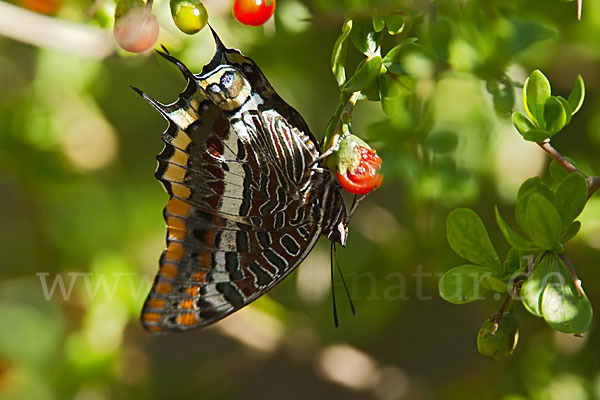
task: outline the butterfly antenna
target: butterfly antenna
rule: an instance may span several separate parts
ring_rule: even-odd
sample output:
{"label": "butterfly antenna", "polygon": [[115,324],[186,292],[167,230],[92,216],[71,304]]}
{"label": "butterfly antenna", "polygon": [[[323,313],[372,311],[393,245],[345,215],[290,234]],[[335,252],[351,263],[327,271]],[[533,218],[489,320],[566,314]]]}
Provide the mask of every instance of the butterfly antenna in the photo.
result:
{"label": "butterfly antenna", "polygon": [[169,121],[171,121],[171,120],[165,106],[149,96],[145,93],[136,87],[130,86],[133,90],[137,93],[145,100],[155,108],[163,117]]}
{"label": "butterfly antenna", "polygon": [[332,242],[333,246],[333,253],[334,257],[337,267],[339,273],[341,277],[346,294],[352,311],[353,316],[356,316],[356,311],[347,285],[343,275],[337,255],[337,251],[335,246],[335,242]]}
{"label": "butterfly antenna", "polygon": [[367,197],[368,193],[360,196],[356,195],[355,195],[347,217],[345,223],[347,225],[357,209],[359,204]]}
{"label": "butterfly antenna", "polygon": [[330,259],[331,282],[332,295],[333,305],[333,316],[336,329],[339,325],[337,310],[335,296],[334,273],[334,249],[335,247],[334,242],[331,242]]}
{"label": "butterfly antenna", "polygon": [[155,50],[157,54],[158,54],[172,63],[175,64],[185,77],[189,80],[193,82],[195,78],[194,74],[178,59],[171,55],[164,45],[160,45],[163,51]]}

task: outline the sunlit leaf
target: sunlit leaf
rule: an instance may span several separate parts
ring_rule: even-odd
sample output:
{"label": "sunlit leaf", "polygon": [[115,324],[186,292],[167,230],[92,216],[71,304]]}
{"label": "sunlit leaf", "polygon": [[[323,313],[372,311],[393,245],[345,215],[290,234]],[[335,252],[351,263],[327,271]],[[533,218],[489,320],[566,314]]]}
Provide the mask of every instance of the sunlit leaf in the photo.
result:
{"label": "sunlit leaf", "polygon": [[579,173],[571,173],[562,181],[556,189],[553,202],[562,220],[563,226],[569,225],[582,211],[587,201],[588,193],[587,185],[584,177]]}
{"label": "sunlit leaf", "polygon": [[481,219],[474,211],[466,208],[459,208],[454,210],[449,214],[447,222],[447,236],[449,244],[456,253],[470,261],[502,273],[502,266]]}
{"label": "sunlit leaf", "polygon": [[576,334],[585,332],[591,325],[593,314],[592,307],[587,297],[584,292],[580,298],[576,289],[562,261],[558,257],[554,257],[554,261],[551,273],[549,275],[548,283],[542,295],[541,302],[541,312],[546,322],[553,328],[563,333]]}
{"label": "sunlit leaf", "polygon": [[555,248],[562,230],[562,225],[561,218],[553,203],[541,194],[537,193],[533,193],[527,198],[525,219],[527,227],[527,232],[534,243],[542,249],[551,250]]}
{"label": "sunlit leaf", "polygon": [[572,115],[578,112],[583,104],[585,97],[585,87],[583,79],[581,75],[578,76],[575,83],[573,88],[568,97],[568,101],[571,107],[572,111]]}
{"label": "sunlit leaf", "polygon": [[475,265],[462,265],[451,269],[444,274],[439,283],[439,291],[442,298],[451,303],[456,304],[462,304],[482,299],[482,296],[488,291],[481,284],[482,279],[487,276],[492,276],[493,272],[491,269]]}
{"label": "sunlit leaf", "polygon": [[354,73],[343,86],[342,89],[345,92],[350,93],[359,91],[367,87],[377,77],[380,72],[382,63],[382,57],[376,56],[372,58],[364,60],[359,65]]}
{"label": "sunlit leaf", "polygon": [[523,102],[528,115],[539,128],[544,128],[544,105],[547,99],[551,94],[551,89],[549,81],[540,70],[535,70],[530,74],[525,83],[523,90]]}
{"label": "sunlit leaf", "polygon": [[567,119],[567,112],[560,101],[560,100],[553,96],[547,98],[545,102],[544,101],[543,117],[545,129],[552,134],[553,134],[559,131],[565,126]]}
{"label": "sunlit leaf", "polygon": [[342,33],[335,42],[332,54],[331,64],[333,73],[339,86],[343,85],[346,79],[345,66],[349,36],[352,29],[352,20],[348,20],[343,24]]}
{"label": "sunlit leaf", "polygon": [[501,216],[499,212],[497,207],[495,207],[495,211],[496,219],[498,225],[502,233],[508,242],[516,249],[523,251],[533,251],[537,250],[537,246],[529,240],[524,238],[512,229],[504,220]]}

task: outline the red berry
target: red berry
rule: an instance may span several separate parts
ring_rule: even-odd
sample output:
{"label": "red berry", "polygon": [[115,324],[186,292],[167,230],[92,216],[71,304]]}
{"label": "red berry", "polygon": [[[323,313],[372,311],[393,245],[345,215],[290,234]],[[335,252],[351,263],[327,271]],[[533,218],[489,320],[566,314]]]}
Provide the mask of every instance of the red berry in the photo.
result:
{"label": "red berry", "polygon": [[233,14],[238,21],[244,24],[252,26],[259,26],[264,24],[274,13],[276,2],[275,0],[235,0],[233,7]]}
{"label": "red berry", "polygon": [[384,176],[378,173],[382,163],[381,159],[374,150],[360,145],[356,145],[353,151],[360,153],[360,160],[357,166],[353,168],[347,168],[342,174],[336,169],[336,176],[343,189],[353,194],[359,195],[367,193],[378,188],[381,184]]}
{"label": "red berry", "polygon": [[137,53],[145,51],[152,47],[158,38],[159,30],[158,22],[155,16],[145,7],[136,7],[128,12],[124,15],[116,20],[113,32],[115,39],[121,48],[130,52]]}

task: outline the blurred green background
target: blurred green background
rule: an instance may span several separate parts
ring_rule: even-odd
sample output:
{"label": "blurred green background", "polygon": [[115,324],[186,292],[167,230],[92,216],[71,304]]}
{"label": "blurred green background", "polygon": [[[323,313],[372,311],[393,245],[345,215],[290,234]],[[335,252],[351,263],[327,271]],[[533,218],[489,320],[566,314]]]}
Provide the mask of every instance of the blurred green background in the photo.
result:
{"label": "blurred green background", "polygon": [[[112,3],[96,3],[100,10],[92,20],[85,16],[92,2],[65,0],[57,18],[90,28],[105,26],[105,34],[97,44],[76,42],[77,33],[41,47],[0,36],[0,399],[307,399],[600,399],[600,338],[595,324],[582,338],[559,334],[518,306],[516,312],[521,323],[520,342],[513,356],[496,363],[478,354],[475,337],[484,319],[498,309],[502,299],[492,298],[459,307],[440,300],[436,287],[441,273],[462,262],[446,243],[445,219],[452,207],[469,206],[481,214],[500,255],[509,250],[493,222],[493,204],[498,204],[505,215],[511,215],[518,185],[529,176],[547,176],[548,157],[534,144],[523,142],[507,117],[498,114],[482,80],[506,71],[511,79],[521,83],[533,68],[543,69],[557,94],[567,95],[578,73],[583,75],[587,89],[586,103],[566,131],[553,139],[554,146],[591,174],[600,172],[600,98],[600,3],[586,0],[581,23],[576,20],[576,4],[551,0],[398,2],[347,0],[279,0],[274,20],[263,28],[248,28],[233,21],[228,0],[205,1],[211,22],[227,46],[239,48],[256,61],[281,96],[300,111],[317,137],[321,138],[340,96],[330,69],[330,52],[347,13],[370,15],[383,2],[407,11],[415,21],[408,36],[416,36],[431,56],[414,59],[406,68],[418,77],[417,94],[429,109],[432,125],[425,137],[418,112],[388,120],[378,103],[360,102],[354,114],[354,132],[373,143],[384,160],[385,184],[362,203],[351,224],[348,247],[338,252],[359,315],[351,317],[340,282],[336,282],[341,325],[337,330],[332,321],[328,244],[324,238],[294,274],[261,300],[208,329],[157,337],[144,332],[137,318],[164,246],[165,229],[161,211],[168,197],[153,176],[165,121],[128,87],[137,86],[164,103],[174,100],[185,83],[176,69],[153,53],[131,56],[113,48],[109,25]],[[596,310],[600,309],[598,258],[600,254],[600,200],[592,198],[582,216],[582,231],[566,249]],[[190,38],[178,32],[169,17],[167,1],[157,0],[153,8],[161,24],[161,42],[196,72],[210,59],[214,46],[208,29]],[[30,25],[28,32],[39,42],[45,33]],[[349,64],[355,66],[360,57],[352,52]],[[521,90],[515,87],[518,110]]]}

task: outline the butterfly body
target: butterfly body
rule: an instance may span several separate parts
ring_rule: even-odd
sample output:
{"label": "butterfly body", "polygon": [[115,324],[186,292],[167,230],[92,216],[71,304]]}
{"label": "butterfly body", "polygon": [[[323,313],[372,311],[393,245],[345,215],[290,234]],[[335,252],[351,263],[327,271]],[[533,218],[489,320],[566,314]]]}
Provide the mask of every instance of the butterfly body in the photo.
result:
{"label": "butterfly body", "polygon": [[207,326],[243,307],[268,291],[293,271],[309,253],[322,234],[345,245],[347,216],[342,196],[329,170],[318,163],[320,152],[317,142],[299,113],[278,96],[255,63],[235,50],[226,48],[215,34],[217,49],[214,57],[199,74],[192,74],[182,63],[166,53],[160,53],[179,67],[189,82],[177,101],[169,105],[162,105],[139,91],[170,123],[162,137],[166,145],[158,157],[159,166],[155,174],[171,197],[163,211],[167,226],[167,246],[161,257],[159,271],[142,312],[142,324],[151,332],[166,332]]}

